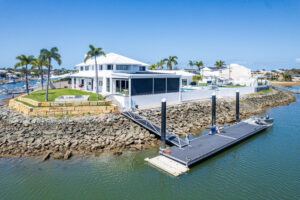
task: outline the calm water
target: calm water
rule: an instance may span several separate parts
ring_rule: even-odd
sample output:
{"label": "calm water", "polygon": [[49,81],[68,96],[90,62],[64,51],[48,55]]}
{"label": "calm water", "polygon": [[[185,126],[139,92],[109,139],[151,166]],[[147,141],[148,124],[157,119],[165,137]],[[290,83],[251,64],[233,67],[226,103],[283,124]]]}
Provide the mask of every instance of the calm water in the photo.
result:
{"label": "calm water", "polygon": [[231,199],[300,199],[300,132],[299,128],[300,116],[300,95],[297,95],[297,102],[286,106],[279,107],[269,110],[269,114],[277,120],[273,127],[199,164],[191,169],[189,173],[178,178],[174,178],[146,164],[143,158],[157,155],[157,149],[141,152],[127,152],[118,157],[107,154],[99,157],[76,158],[66,161],[58,161],[52,160],[45,162],[29,159],[0,159],[0,199]]}

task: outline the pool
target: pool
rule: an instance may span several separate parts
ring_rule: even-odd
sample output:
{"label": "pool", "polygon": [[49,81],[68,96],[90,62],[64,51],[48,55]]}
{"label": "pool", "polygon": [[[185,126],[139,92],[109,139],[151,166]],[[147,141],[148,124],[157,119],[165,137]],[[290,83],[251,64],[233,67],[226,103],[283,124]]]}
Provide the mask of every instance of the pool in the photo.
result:
{"label": "pool", "polygon": [[196,89],[190,88],[181,88],[181,92],[187,91],[191,91]]}

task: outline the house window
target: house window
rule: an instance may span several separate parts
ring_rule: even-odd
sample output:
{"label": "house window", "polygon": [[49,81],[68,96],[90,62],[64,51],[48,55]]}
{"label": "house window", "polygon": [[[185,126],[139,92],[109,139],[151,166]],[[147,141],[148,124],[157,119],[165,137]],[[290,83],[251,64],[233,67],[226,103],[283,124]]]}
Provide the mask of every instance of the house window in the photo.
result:
{"label": "house window", "polygon": [[187,79],[182,79],[182,86],[187,86]]}
{"label": "house window", "polygon": [[88,71],[89,70],[89,66],[85,66],[85,71]]}
{"label": "house window", "polygon": [[83,71],[84,69],[84,67],[82,65],[80,68],[80,71]]}
{"label": "house window", "polygon": [[92,69],[94,72],[94,66],[93,64]]}
{"label": "house window", "polygon": [[83,88],[84,84],[84,79],[81,79],[81,85]]}
{"label": "house window", "polygon": [[102,65],[99,65],[98,68],[100,70],[104,69],[103,68]]}
{"label": "house window", "polygon": [[109,92],[110,92],[110,78],[106,78],[106,91]]}
{"label": "house window", "polygon": [[113,70],[113,65],[107,65],[107,70]]}
{"label": "house window", "polygon": [[99,86],[102,87],[103,85],[103,81],[101,81],[103,80],[99,81]]}
{"label": "house window", "polygon": [[140,66],[139,69],[139,71],[146,71],[146,67],[144,66]]}
{"label": "house window", "polygon": [[129,70],[129,65],[117,65],[116,68],[118,70]]}

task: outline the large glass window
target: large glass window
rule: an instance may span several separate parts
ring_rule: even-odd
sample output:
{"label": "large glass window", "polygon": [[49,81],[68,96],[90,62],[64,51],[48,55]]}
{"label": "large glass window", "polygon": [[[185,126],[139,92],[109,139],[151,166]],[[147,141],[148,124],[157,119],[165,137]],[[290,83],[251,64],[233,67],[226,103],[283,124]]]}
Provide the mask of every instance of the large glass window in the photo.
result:
{"label": "large glass window", "polygon": [[102,65],[99,65],[98,68],[100,70],[104,69],[103,68]]}
{"label": "large glass window", "polygon": [[93,72],[95,69],[94,68],[94,64],[92,67]]}
{"label": "large glass window", "polygon": [[80,68],[80,71],[83,71],[84,69],[84,67],[82,65]]}
{"label": "large glass window", "polygon": [[128,80],[116,80],[116,93],[128,94]]}
{"label": "large glass window", "polygon": [[156,94],[161,93],[165,93],[166,91],[166,78],[155,78],[154,81],[154,93]]}
{"label": "large glass window", "polygon": [[167,90],[168,94],[170,92],[179,92],[179,78],[167,78]]}
{"label": "large glass window", "polygon": [[85,71],[88,71],[89,70],[89,66],[85,66]]}
{"label": "large glass window", "polygon": [[139,69],[139,71],[146,71],[146,67],[144,66],[140,66]]}
{"label": "large glass window", "polygon": [[187,86],[187,79],[182,79],[182,86]]}
{"label": "large glass window", "polygon": [[129,65],[116,65],[116,70],[129,70]]}
{"label": "large glass window", "polygon": [[139,95],[152,94],[153,92],[153,78],[146,78],[144,79],[132,79],[131,84],[131,94],[134,95]]}
{"label": "large glass window", "polygon": [[113,70],[113,65],[107,65],[107,70]]}
{"label": "large glass window", "polygon": [[110,92],[110,78],[106,78],[106,91],[109,92]]}

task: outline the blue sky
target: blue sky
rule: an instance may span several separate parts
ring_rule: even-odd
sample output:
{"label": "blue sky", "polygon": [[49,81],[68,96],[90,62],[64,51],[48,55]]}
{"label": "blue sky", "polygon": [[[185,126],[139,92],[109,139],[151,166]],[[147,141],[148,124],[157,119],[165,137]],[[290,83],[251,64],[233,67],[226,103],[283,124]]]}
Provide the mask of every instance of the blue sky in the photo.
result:
{"label": "blue sky", "polygon": [[15,57],[21,54],[38,55],[40,49],[57,46],[62,56],[63,67],[70,68],[83,61],[84,55],[88,49],[88,45],[92,44],[98,47],[102,47],[105,52],[114,52],[151,64],[170,55],[178,55],[179,67],[187,67],[188,60],[203,60],[206,65],[211,66],[218,60],[223,59],[227,64],[235,62],[254,69],[289,68],[300,67],[300,0],[211,0],[204,1],[182,0],[126,0],[80,0],[0,0],[0,67],[13,66],[16,61]]}

